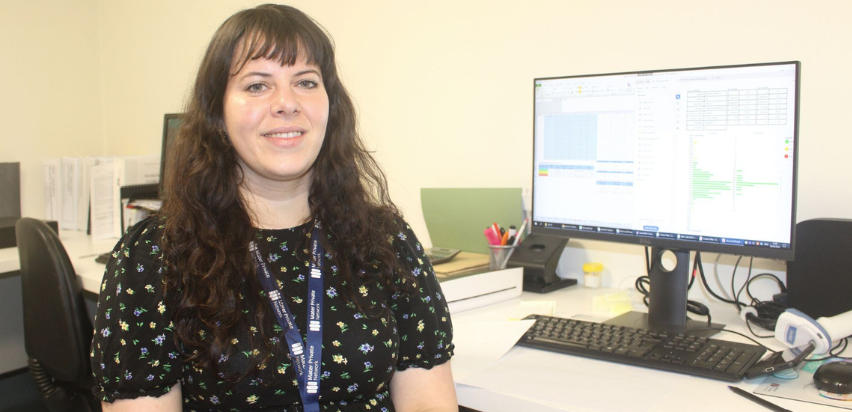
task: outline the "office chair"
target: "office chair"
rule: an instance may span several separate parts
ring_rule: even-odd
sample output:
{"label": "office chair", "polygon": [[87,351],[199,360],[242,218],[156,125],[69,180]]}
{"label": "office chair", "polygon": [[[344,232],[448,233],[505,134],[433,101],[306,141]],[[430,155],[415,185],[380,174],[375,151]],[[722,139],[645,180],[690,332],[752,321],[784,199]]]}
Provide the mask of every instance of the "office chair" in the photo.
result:
{"label": "office chair", "polygon": [[81,288],[69,258],[55,231],[42,221],[30,218],[22,218],[16,222],[15,233],[20,259],[23,301],[25,349],[28,356],[29,370],[41,393],[45,404],[51,412],[78,411],[95,412],[101,409],[92,390],[94,383],[90,368],[88,352],[93,334],[93,328],[84,303]]}

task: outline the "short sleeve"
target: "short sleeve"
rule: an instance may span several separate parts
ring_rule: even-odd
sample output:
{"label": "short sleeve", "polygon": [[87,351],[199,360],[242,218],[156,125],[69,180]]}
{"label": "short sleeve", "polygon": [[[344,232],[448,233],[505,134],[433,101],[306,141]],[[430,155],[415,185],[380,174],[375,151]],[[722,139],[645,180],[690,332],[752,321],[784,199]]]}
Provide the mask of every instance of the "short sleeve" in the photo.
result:
{"label": "short sleeve", "polygon": [[399,256],[410,269],[414,284],[411,292],[395,294],[391,307],[396,318],[399,337],[399,353],[397,369],[403,370],[409,367],[431,368],[447,361],[452,357],[454,347],[452,343],[452,324],[448,306],[433,270],[423,248],[409,226],[403,222],[404,228],[396,237],[395,242]]}
{"label": "short sleeve", "polygon": [[116,245],[107,264],[99,295],[97,314],[95,318],[95,331],[90,354],[93,373],[97,384],[96,390],[100,399],[109,402],[119,399],[134,398],[142,396],[162,396],[180,379],[181,368],[179,352],[174,340],[171,314],[164,296],[160,242],[162,231],[161,220],[152,216],[129,229]]}

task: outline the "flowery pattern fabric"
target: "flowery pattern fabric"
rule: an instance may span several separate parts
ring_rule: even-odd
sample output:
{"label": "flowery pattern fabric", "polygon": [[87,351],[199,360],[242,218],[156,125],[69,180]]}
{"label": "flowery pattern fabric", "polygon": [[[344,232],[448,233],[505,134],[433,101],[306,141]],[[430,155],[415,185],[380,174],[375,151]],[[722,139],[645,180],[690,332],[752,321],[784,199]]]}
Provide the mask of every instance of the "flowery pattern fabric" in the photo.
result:
{"label": "flowery pattern fabric", "polygon": [[[263,361],[258,325],[248,311],[238,334],[231,341],[231,349],[219,359],[218,370],[203,369],[184,360],[184,351],[175,343],[172,316],[174,296],[164,296],[161,241],[163,227],[160,220],[149,218],[128,230],[113,250],[101,286],[91,353],[92,366],[101,399],[107,401],[145,396],[161,396],[177,383],[181,383],[184,411],[302,410],[295,373],[281,330],[271,312],[267,318],[276,334],[269,339],[277,349]],[[344,284],[333,262],[325,255],[322,370],[319,401],[322,411],[394,411],[388,388],[393,371],[411,367],[430,368],[448,361],[453,353],[451,320],[445,299],[422,247],[406,224],[405,230],[393,236],[399,258],[413,263],[414,292],[409,294],[391,293],[375,282],[366,281],[354,288],[362,297],[387,309],[382,315],[369,317],[343,297]],[[255,240],[278,284],[305,339],[308,253],[296,253],[297,249],[307,247],[312,224],[288,229],[258,230]],[[226,373],[244,373],[252,362],[258,362],[257,370],[236,381],[225,379]],[[244,300],[247,293],[266,294],[261,290],[251,291],[244,280],[240,298]]]}

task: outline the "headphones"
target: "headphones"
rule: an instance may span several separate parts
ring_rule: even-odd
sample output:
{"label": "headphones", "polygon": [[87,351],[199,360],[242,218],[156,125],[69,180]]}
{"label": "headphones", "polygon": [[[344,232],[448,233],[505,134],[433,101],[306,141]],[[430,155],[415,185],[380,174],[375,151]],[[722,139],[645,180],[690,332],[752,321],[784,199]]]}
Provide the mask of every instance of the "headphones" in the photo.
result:
{"label": "headphones", "polygon": [[704,304],[700,302],[691,300],[687,300],[687,311],[694,314],[701,316],[709,316],[709,308]]}
{"label": "headphones", "polygon": [[[746,306],[741,309],[741,314],[745,320],[767,330],[774,331],[778,317],[787,309],[786,305],[773,301],[760,301],[752,298],[753,302],[751,306]],[[773,275],[766,273],[762,273],[750,279],[746,285],[746,291],[749,296],[752,296],[748,291],[748,287],[752,281],[760,277],[770,277],[776,281],[782,294],[786,295],[787,291],[786,287],[780,279]]]}
{"label": "headphones", "polygon": [[753,306],[749,306],[743,309],[745,314],[745,319],[750,322],[766,330],[774,331],[778,317],[787,309],[785,306],[775,302],[756,302]]}
{"label": "headphones", "polygon": [[[643,295],[643,301],[646,307],[649,305],[650,293],[648,289],[650,282],[649,276],[641,276],[636,279],[635,284],[636,289]],[[686,308],[688,312],[696,315],[708,317],[710,312],[709,308],[704,304],[700,302],[691,300],[687,300]]]}

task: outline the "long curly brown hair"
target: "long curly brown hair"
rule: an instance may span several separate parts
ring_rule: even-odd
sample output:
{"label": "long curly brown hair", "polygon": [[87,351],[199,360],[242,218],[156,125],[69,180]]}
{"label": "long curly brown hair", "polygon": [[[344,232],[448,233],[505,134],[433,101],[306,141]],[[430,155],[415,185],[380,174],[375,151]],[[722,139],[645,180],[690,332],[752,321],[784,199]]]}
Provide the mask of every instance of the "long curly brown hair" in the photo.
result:
{"label": "long curly brown hair", "polygon": [[[283,65],[291,65],[301,56],[319,66],[329,100],[329,113],[326,136],[313,168],[309,200],[312,216],[320,221],[329,240],[325,246],[349,289],[342,292],[360,307],[364,307],[354,290],[367,276],[394,290],[394,276],[408,276],[387,238],[401,229],[402,221],[388,194],[386,179],[358,136],[354,107],[338,76],[333,46],[324,31],[310,18],[299,10],[284,5],[264,5],[236,13],[225,21],[213,36],[200,66],[182,126],[171,153],[161,213],[165,220],[163,250],[166,263],[166,288],[176,296],[174,318],[176,336],[191,360],[203,366],[214,366],[241,324],[244,309],[262,324],[270,312],[265,301],[257,299],[240,300],[241,283],[248,282],[250,288],[259,288],[248,247],[254,235],[250,214],[240,194],[242,172],[237,162],[238,156],[225,133],[223,107],[224,92],[229,79],[253,58],[275,58]],[[371,268],[370,274],[359,273],[359,268]]]}

